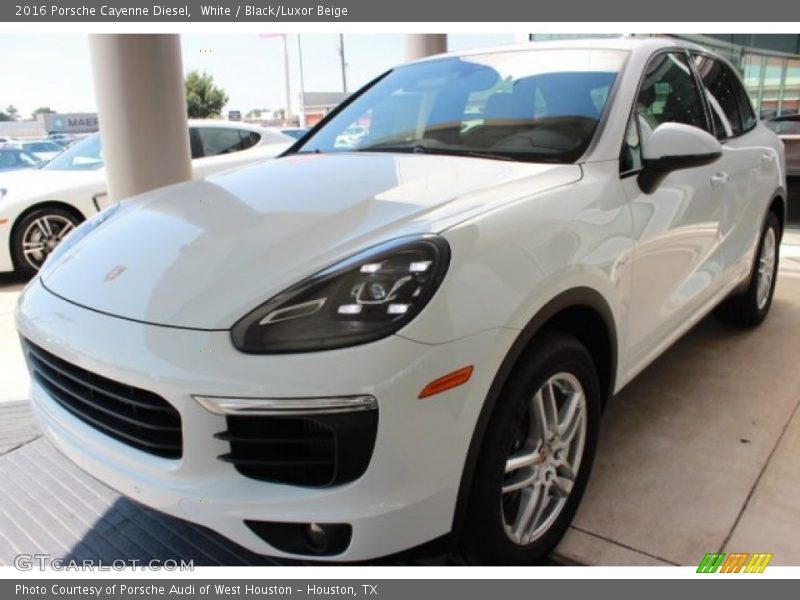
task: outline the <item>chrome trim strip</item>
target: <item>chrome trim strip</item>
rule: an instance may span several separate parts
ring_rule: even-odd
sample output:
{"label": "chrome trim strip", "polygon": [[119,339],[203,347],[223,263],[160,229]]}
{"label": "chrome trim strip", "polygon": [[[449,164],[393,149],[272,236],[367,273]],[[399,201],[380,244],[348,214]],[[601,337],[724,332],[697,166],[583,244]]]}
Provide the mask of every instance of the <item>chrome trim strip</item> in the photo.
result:
{"label": "chrome trim strip", "polygon": [[192,395],[193,399],[206,409],[213,413],[223,415],[256,415],[291,416],[339,413],[377,409],[377,401],[373,396],[367,395],[313,398],[257,398],[223,397]]}

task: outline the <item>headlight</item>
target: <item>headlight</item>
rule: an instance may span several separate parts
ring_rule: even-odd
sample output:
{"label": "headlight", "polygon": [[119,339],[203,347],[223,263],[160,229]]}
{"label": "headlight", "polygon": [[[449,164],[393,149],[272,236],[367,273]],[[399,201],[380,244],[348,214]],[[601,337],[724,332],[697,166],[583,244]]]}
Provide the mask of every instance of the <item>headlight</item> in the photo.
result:
{"label": "headlight", "polygon": [[232,335],[234,345],[242,351],[252,353],[280,353],[314,351],[345,347],[377,340],[393,333],[412,320],[427,304],[444,278],[450,259],[449,245],[442,237],[430,235],[419,237],[406,237],[383,244],[356,255],[305,280],[261,305],[234,325]]}

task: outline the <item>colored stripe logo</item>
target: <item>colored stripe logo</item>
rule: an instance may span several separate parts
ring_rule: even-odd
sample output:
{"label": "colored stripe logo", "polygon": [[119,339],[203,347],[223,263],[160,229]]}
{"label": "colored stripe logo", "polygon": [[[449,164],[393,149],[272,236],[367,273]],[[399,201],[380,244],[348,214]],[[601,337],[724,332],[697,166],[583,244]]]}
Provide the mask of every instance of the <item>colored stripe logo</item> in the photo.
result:
{"label": "colored stripe logo", "polygon": [[732,553],[728,554],[724,553],[706,553],[703,559],[697,569],[696,573],[763,573],[769,563],[773,557],[773,553]]}

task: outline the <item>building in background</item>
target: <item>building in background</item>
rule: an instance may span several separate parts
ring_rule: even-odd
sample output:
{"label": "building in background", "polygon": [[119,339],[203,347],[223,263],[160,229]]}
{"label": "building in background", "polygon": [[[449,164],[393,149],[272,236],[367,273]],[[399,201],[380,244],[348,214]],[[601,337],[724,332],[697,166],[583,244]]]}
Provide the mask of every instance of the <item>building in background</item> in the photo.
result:
{"label": "building in background", "polygon": [[708,47],[729,60],[741,73],[748,92],[758,113],[763,119],[800,113],[800,34],[709,34],[707,35],[683,35],[678,37],[694,41]]}
{"label": "building in background", "polygon": [[54,133],[77,134],[87,134],[97,132],[99,129],[98,117],[96,113],[50,113],[36,115],[43,134]]}
{"label": "building in background", "polygon": [[36,120],[10,121],[0,122],[0,135],[17,138],[40,138],[52,133],[56,133],[81,136],[99,131],[98,117],[96,113],[47,113],[45,114],[38,114]]}
{"label": "building in background", "polygon": [[317,123],[339,104],[350,95],[342,92],[304,92],[302,95],[302,107],[305,117],[305,125],[310,128]]}
{"label": "building in background", "polygon": [[[674,37],[692,41],[706,47],[724,57],[739,70],[748,92],[759,115],[763,119],[800,113],[800,34],[708,34],[686,35],[681,34]],[[606,37],[619,37],[614,35],[590,34],[531,34],[530,39],[536,41]]]}

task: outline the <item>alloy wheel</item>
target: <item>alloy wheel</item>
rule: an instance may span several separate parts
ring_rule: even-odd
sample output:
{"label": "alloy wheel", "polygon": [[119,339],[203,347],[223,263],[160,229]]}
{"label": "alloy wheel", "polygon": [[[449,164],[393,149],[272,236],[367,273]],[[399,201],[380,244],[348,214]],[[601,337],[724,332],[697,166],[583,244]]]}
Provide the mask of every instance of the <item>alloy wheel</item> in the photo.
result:
{"label": "alloy wheel", "polygon": [[774,275],[776,258],[777,242],[774,228],[769,227],[766,232],[763,239],[759,258],[757,292],[757,301],[758,309],[761,310],[766,306],[770,296]]}
{"label": "alloy wheel", "polygon": [[501,508],[504,528],[509,539],[517,545],[528,545],[544,534],[563,510],[576,479],[587,436],[587,413],[585,393],[578,379],[570,373],[562,372],[550,377],[531,399],[522,415],[505,466]]}
{"label": "alloy wheel", "polygon": [[75,224],[68,218],[64,216],[52,214],[43,216],[31,222],[23,232],[22,243],[23,255],[30,266],[37,270],[41,267],[47,257],[52,251],[64,238],[67,234],[75,228]]}

